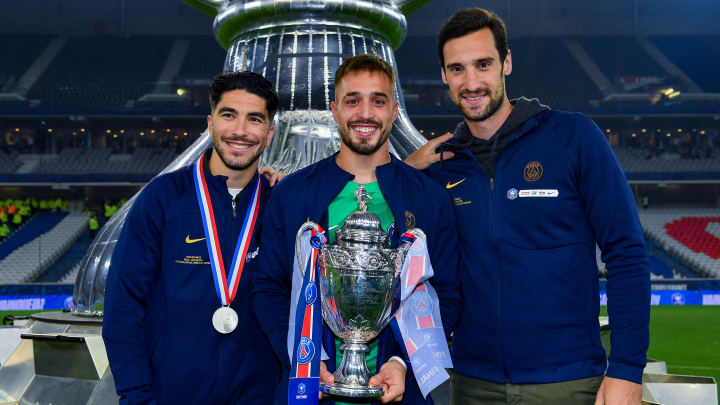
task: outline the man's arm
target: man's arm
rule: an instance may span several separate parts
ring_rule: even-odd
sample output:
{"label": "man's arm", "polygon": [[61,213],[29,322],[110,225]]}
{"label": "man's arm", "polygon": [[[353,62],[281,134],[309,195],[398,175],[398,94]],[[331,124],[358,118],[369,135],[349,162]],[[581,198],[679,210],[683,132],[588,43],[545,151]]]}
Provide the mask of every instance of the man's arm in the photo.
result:
{"label": "man's arm", "polygon": [[283,211],[281,204],[283,192],[279,190],[275,190],[270,197],[264,211],[260,249],[253,275],[253,290],[251,300],[252,308],[277,357],[286,368],[290,367],[287,345],[288,324],[290,305],[290,294],[292,286],[292,252],[287,251],[287,232],[293,231],[284,229],[283,222]]}
{"label": "man's arm", "polygon": [[642,231],[632,193],[622,170],[600,129],[589,119],[583,116],[577,120],[573,136],[578,144],[579,155],[571,158],[576,160],[578,186],[588,219],[593,229],[607,269],[608,310],[611,330],[611,349],[606,376],[640,385],[649,341],[650,285],[647,255]]}
{"label": "man's arm", "polygon": [[152,182],[138,197],[127,217],[113,254],[107,279],[104,306],[104,317],[102,334],[113,374],[118,395],[120,395],[122,404],[154,404],[150,366],[149,359],[150,355],[143,324],[148,308],[147,297],[161,265],[161,241],[164,224],[164,214],[160,204],[153,192],[156,188]]}
{"label": "man's arm", "polygon": [[269,183],[270,187],[274,187],[280,180],[287,176],[287,173],[275,171],[271,166],[264,166],[259,169],[259,174],[265,176]]}
{"label": "man's arm", "polygon": [[424,145],[406,158],[405,163],[418,170],[424,170],[441,160],[446,160],[454,157],[454,153],[450,151],[444,151],[440,153],[435,153],[441,144],[453,138],[453,133],[447,133],[430,140]]}

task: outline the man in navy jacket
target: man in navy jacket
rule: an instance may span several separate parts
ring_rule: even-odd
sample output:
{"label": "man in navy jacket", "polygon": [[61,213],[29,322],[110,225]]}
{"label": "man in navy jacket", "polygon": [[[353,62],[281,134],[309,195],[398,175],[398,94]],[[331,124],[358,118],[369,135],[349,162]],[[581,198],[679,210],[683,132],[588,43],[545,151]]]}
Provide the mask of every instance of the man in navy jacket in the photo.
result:
{"label": "man in navy jacket", "polygon": [[[649,276],[643,234],[630,188],[603,134],[591,120],[581,114],[554,111],[534,100],[520,99],[509,101],[505,93],[505,77],[511,73],[512,63],[503,21],[486,10],[476,8],[459,11],[444,24],[437,41],[443,81],[448,85],[453,101],[466,118],[453,133],[429,142],[407,160],[418,169],[428,168],[427,174],[444,186],[456,205],[462,262],[460,276],[465,301],[462,319],[454,335],[452,354],[454,365],[452,392],[453,404],[580,404],[640,404],[641,380],[649,338]],[[607,288],[612,347],[608,363],[600,340],[598,272],[595,255],[596,242],[600,247],[607,270]]]}
{"label": "man in navy jacket", "polygon": [[[222,306],[210,260],[206,229],[197,194],[193,165],[153,179],[138,196],[128,216],[113,255],[106,286],[103,336],[121,404],[261,404],[270,402],[281,374],[281,367],[250,308],[250,282],[258,251],[256,238],[260,222],[259,216],[246,242],[246,248],[238,256],[238,284],[234,299],[222,311],[236,313],[236,322],[221,317],[220,328],[216,330],[213,315]],[[216,76],[210,84],[211,113],[207,120],[214,147],[204,153],[201,169],[207,186],[207,199],[214,216],[220,253],[229,282],[229,271],[244,222],[245,214],[251,205],[260,214],[270,192],[268,180],[258,173],[258,158],[272,137],[274,129],[271,123],[278,106],[278,97],[269,81],[256,73],[244,72]]]}
{"label": "man in navy jacket", "polygon": [[[331,107],[340,132],[342,141],[340,152],[286,177],[275,189],[265,212],[258,269],[255,274],[252,304],[263,329],[270,339],[273,350],[284,366],[284,380],[278,391],[287,395],[287,377],[290,366],[287,343],[293,260],[296,232],[305,221],[312,220],[328,230],[328,207],[350,181],[365,184],[376,182],[395,220],[394,237],[396,248],[398,236],[415,226],[426,233],[431,262],[435,272],[430,281],[439,296],[442,321],[446,334],[453,330],[458,321],[461,302],[460,291],[456,274],[457,256],[456,224],[449,197],[436,184],[389,153],[388,137],[399,107],[394,97],[394,73],[389,65],[376,56],[360,55],[345,61],[335,74],[336,95]],[[412,367],[390,329],[386,328],[378,338],[377,369],[372,371],[371,385],[385,385],[385,395],[380,399],[384,403],[401,400],[406,404],[432,403],[431,398],[423,399],[412,372]],[[334,372],[336,362],[334,337],[326,326],[323,332],[323,347],[329,356],[326,369]],[[390,360],[394,355],[403,358],[405,364],[400,360]],[[320,378],[327,378],[330,373],[324,372]]]}

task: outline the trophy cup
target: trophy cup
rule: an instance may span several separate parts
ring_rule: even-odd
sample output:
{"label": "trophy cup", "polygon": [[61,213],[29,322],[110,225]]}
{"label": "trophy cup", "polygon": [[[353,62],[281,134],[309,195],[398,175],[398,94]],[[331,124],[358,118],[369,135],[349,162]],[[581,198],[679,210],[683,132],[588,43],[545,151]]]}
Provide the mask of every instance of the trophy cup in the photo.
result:
{"label": "trophy cup", "polygon": [[[409,243],[397,249],[388,248],[389,234],[383,231],[378,216],[368,211],[366,200],[369,196],[363,186],[359,185],[357,191],[358,209],[346,217],[344,226],[336,232],[336,245],[322,245],[320,252],[320,267],[319,276],[323,318],[335,335],[343,339],[343,357],[340,365],[334,375],[335,383],[321,383],[320,388],[322,392],[345,397],[379,397],[383,395],[383,387],[367,385],[371,376],[366,363],[365,355],[369,352],[368,342],[376,337],[391,320],[397,308],[393,307],[404,259],[410,247]],[[304,232],[310,229],[319,230],[318,224],[307,222],[299,229],[296,240],[296,251],[298,263],[302,263],[300,242]],[[413,229],[407,232],[424,239],[424,234],[419,229]]]}

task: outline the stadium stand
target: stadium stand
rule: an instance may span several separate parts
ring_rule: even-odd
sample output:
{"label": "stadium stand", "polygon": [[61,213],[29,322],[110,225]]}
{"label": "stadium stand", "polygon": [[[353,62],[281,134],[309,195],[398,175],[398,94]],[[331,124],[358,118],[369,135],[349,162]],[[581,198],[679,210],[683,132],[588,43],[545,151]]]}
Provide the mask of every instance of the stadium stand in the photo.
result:
{"label": "stadium stand", "polygon": [[178,97],[144,100],[139,101],[134,111],[140,113],[165,114],[206,114],[210,109],[207,93],[207,86],[211,78],[223,70],[225,55],[225,51],[212,36],[189,38],[189,46],[176,75],[173,79],[170,87],[173,94],[177,91]]}
{"label": "stadium stand", "polygon": [[61,279],[59,281],[60,284],[74,283],[80,270],[80,266],[81,262],[79,259],[69,272],[65,273]]}
{"label": "stadium stand", "polygon": [[[676,279],[683,278],[682,274],[672,269],[672,267],[661,260],[649,254],[649,266],[651,279]],[[601,258],[601,252],[598,246],[596,246],[596,260],[599,272],[603,276],[607,270],[604,263]]]}
{"label": "stadium stand", "polygon": [[646,236],[651,239],[660,247],[703,275],[711,277],[720,277],[720,209],[698,208],[669,208],[665,209],[656,209],[640,210],[639,214]]}
{"label": "stadium stand", "polygon": [[617,147],[613,149],[624,171],[629,172],[720,172],[720,159],[714,154],[706,158],[682,158],[679,153],[665,153],[658,156],[649,156],[649,151],[647,150],[625,147]]}
{"label": "stadium stand", "polygon": [[104,38],[100,40],[88,38],[71,38],[29,92],[28,99],[40,99],[47,112],[63,112],[63,107],[87,107],[96,112],[115,109],[120,110],[127,108],[138,98],[152,91],[172,44],[172,38],[157,36],[136,36],[128,38]]}
{"label": "stadium stand", "polygon": [[[223,69],[225,52],[211,36],[188,38],[189,44],[177,74],[170,80],[171,93],[182,88],[182,97],[140,99],[154,90],[175,38],[168,36],[133,36],[126,38],[69,38],[27,94],[27,102],[0,101],[0,112],[11,114],[132,114],[202,115],[209,111],[206,90],[208,80]],[[604,74],[621,92],[625,90],[619,79],[638,80],[656,78],[664,85],[675,86],[676,77],[670,77],[633,37],[621,36],[545,37],[510,37],[509,43],[513,58],[513,72],[507,82],[508,95],[512,98],[520,96],[537,97],[544,103],[556,109],[603,114],[634,113],[720,113],[720,101],[711,99],[683,99],[655,101],[630,99],[603,101],[603,94],[570,50],[566,41],[577,42]],[[440,79],[439,62],[434,50],[437,38],[430,36],[408,36],[396,53],[399,78],[407,95],[406,102],[410,114],[457,114]],[[654,36],[651,41],[706,92],[720,92],[720,85],[715,74],[720,67],[720,36]],[[1,34],[0,39],[0,52],[6,55],[16,55],[0,68],[0,91],[10,89],[17,78],[23,74],[53,37],[47,36],[17,35]],[[652,92],[658,89],[641,87],[641,92]],[[687,57],[689,53],[703,58]]]}
{"label": "stadium stand", "polygon": [[17,158],[17,153],[8,153],[0,152],[0,173],[14,173],[22,164]]}
{"label": "stadium stand", "polygon": [[706,92],[720,92],[720,81],[717,80],[717,73],[720,66],[720,46],[712,42],[718,40],[718,36],[654,36],[649,39],[656,44],[661,51],[677,65],[682,70],[698,85]]}
{"label": "stadium stand", "polygon": [[192,84],[198,83],[205,87],[211,78],[222,71],[226,52],[217,42],[215,38],[209,36],[207,37],[193,38],[190,42],[187,54],[178,73],[177,82],[179,85]]}
{"label": "stadium stand", "polygon": [[43,233],[57,224],[68,214],[64,212],[56,212],[52,213],[40,213],[30,220],[20,229],[10,236],[11,237],[0,245],[0,261],[8,256],[15,250],[33,240]]}
{"label": "stadium stand", "polygon": [[44,35],[22,34],[2,34],[0,37],[0,55],[3,55],[3,61],[0,65],[0,93],[5,92],[10,92],[17,83],[19,79],[30,66],[50,40],[50,36]]}
{"label": "stadium stand", "polygon": [[39,283],[56,282],[74,282],[76,276],[79,269],[79,265],[91,241],[88,230],[85,230],[61,256],[45,270],[31,281]]}
{"label": "stadium stand", "polygon": [[[403,86],[421,84],[432,84],[440,86],[446,86],[441,82],[440,71],[440,62],[435,51],[437,45],[437,38],[430,36],[408,36],[395,53],[398,64],[398,75]],[[420,58],[416,57],[421,53],[427,56]],[[412,63],[403,63],[406,62],[412,61]]]}
{"label": "stadium stand", "polygon": [[673,269],[674,278],[697,278],[702,277],[697,270],[692,269],[677,257],[670,254],[656,243],[650,238],[646,237],[645,241],[649,257],[655,258]]}
{"label": "stadium stand", "polygon": [[87,215],[82,212],[72,212],[67,214],[51,229],[44,227],[47,231],[38,236],[14,250],[0,261],[0,284],[17,284],[29,282],[56,260],[68,249],[87,227]]}
{"label": "stadium stand", "polygon": [[644,50],[632,37],[616,36],[581,37],[580,42],[584,49],[588,52],[595,63],[602,69],[605,74],[611,81],[618,82],[620,78],[629,76],[642,77],[648,77],[653,76],[662,77],[668,75]]}
{"label": "stadium stand", "polygon": [[112,155],[110,148],[66,148],[54,158],[44,161],[35,168],[34,173],[41,174],[150,174],[157,174],[169,164],[176,156],[175,151],[167,148],[151,148],[139,147],[132,154],[122,155]]}
{"label": "stadium stand", "polygon": [[530,98],[537,97],[543,103],[555,109],[587,111],[591,110],[590,100],[598,100],[603,98],[601,92],[574,58],[563,42],[563,38],[551,37],[536,37],[528,38],[510,38],[509,45],[512,52],[513,66],[511,77],[506,80],[508,95],[512,98],[522,96]]}

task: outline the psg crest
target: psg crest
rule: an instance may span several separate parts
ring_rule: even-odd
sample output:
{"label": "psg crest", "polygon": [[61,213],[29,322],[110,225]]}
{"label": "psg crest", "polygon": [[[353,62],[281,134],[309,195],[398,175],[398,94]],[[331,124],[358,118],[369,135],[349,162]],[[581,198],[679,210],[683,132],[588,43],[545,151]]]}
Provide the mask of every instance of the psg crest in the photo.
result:
{"label": "psg crest", "polygon": [[303,337],[300,342],[299,347],[298,345],[297,360],[298,364],[308,364],[313,358],[315,354],[315,348],[312,340],[306,337]]}
{"label": "psg crest", "polygon": [[304,291],[306,302],[306,306],[309,306],[313,304],[317,296],[317,290],[315,284],[311,283],[306,286],[305,291],[305,293]]}

